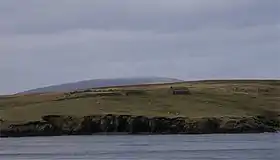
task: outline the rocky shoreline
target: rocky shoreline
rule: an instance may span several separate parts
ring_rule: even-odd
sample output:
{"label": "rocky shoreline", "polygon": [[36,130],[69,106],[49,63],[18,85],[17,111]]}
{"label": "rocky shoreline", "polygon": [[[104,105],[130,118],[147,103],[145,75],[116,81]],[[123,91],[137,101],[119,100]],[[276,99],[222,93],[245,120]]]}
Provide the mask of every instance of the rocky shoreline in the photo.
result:
{"label": "rocky shoreline", "polygon": [[280,129],[280,121],[279,117],[263,116],[239,117],[218,117],[198,118],[176,117],[175,118],[159,117],[134,116],[128,115],[95,115],[82,117],[78,117],[57,115],[49,115],[47,116],[43,116],[41,121],[35,121],[18,124],[10,124],[9,122],[2,120],[0,128],[0,137],[15,137],[38,136],[49,136],[72,135],[82,135],[105,134],[111,135],[112,134],[201,134],[224,133],[253,133],[276,132]]}

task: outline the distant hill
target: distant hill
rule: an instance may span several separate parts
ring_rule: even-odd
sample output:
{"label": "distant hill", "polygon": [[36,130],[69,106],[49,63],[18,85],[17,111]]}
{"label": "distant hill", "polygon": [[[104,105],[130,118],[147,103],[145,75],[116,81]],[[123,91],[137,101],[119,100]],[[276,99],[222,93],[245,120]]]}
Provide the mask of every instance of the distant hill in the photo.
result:
{"label": "distant hill", "polygon": [[116,86],[136,85],[143,84],[147,84],[166,83],[181,82],[181,80],[176,79],[172,78],[156,77],[146,77],[142,78],[126,78],[106,79],[98,79],[88,80],[70,83],[62,84],[39,88],[30,90],[23,92],[24,93],[35,93],[54,92],[67,92],[71,91],[78,90],[93,88],[105,87]]}

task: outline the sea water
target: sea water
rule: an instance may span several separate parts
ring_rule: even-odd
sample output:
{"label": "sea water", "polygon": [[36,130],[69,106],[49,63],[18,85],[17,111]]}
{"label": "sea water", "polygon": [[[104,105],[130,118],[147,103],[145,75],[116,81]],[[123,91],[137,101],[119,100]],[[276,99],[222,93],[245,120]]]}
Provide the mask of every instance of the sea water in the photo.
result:
{"label": "sea water", "polygon": [[121,160],[212,160],[225,160],[229,159],[234,160],[280,160],[280,133],[269,133],[265,134],[221,134],[199,135],[113,135],[106,136],[104,135],[99,136],[95,135],[89,136],[69,136],[47,137],[9,138],[2,138],[0,141],[0,160],[15,160],[24,159],[29,160],[38,159],[42,160],[51,159],[93,159],[100,160],[104,159]]}

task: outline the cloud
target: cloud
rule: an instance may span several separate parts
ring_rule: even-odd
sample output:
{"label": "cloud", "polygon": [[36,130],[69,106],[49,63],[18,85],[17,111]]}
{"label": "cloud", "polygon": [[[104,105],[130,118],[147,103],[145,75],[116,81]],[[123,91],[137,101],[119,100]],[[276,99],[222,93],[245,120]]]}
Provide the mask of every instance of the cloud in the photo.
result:
{"label": "cloud", "polygon": [[280,39],[279,4],[277,0],[268,1],[256,0],[214,0],[210,1],[200,0],[150,0],[136,1],[130,0],[110,1],[106,0],[100,1],[85,0],[79,1],[74,0],[46,1],[29,0],[23,1],[15,0],[0,1],[0,73],[5,77],[1,80],[0,89],[1,93],[11,93],[41,86],[94,78],[101,78],[141,76],[165,76],[186,79],[241,78],[280,78],[279,63]]}
{"label": "cloud", "polygon": [[208,1],[202,0],[176,0],[172,1],[166,0],[149,0],[137,1],[133,0],[107,1],[109,0],[99,1],[85,0],[81,1],[71,0],[62,0],[58,1],[52,0],[44,1],[28,0],[26,1],[12,0],[0,2],[1,8],[1,32],[20,33],[59,32],[64,30],[83,29],[88,28],[114,30],[118,29],[123,30],[148,30],[165,31],[184,30],[188,28],[196,28],[228,26],[228,27],[244,25],[269,24],[275,24],[278,18],[276,15],[279,14],[279,8],[277,0],[268,1],[258,0],[229,0],[231,1],[217,0]]}

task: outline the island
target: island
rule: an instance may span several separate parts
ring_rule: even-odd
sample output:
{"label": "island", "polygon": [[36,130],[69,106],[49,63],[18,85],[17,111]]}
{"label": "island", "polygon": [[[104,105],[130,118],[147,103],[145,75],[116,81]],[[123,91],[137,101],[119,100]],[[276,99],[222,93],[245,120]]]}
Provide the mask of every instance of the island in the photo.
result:
{"label": "island", "polygon": [[74,135],[115,134],[201,134],[224,133],[252,133],[275,132],[279,131],[280,127],[280,80],[207,80],[203,81],[175,82],[169,83],[117,86],[93,88],[63,92],[22,93],[13,95],[8,95],[0,96],[0,137],[47,136]]}

